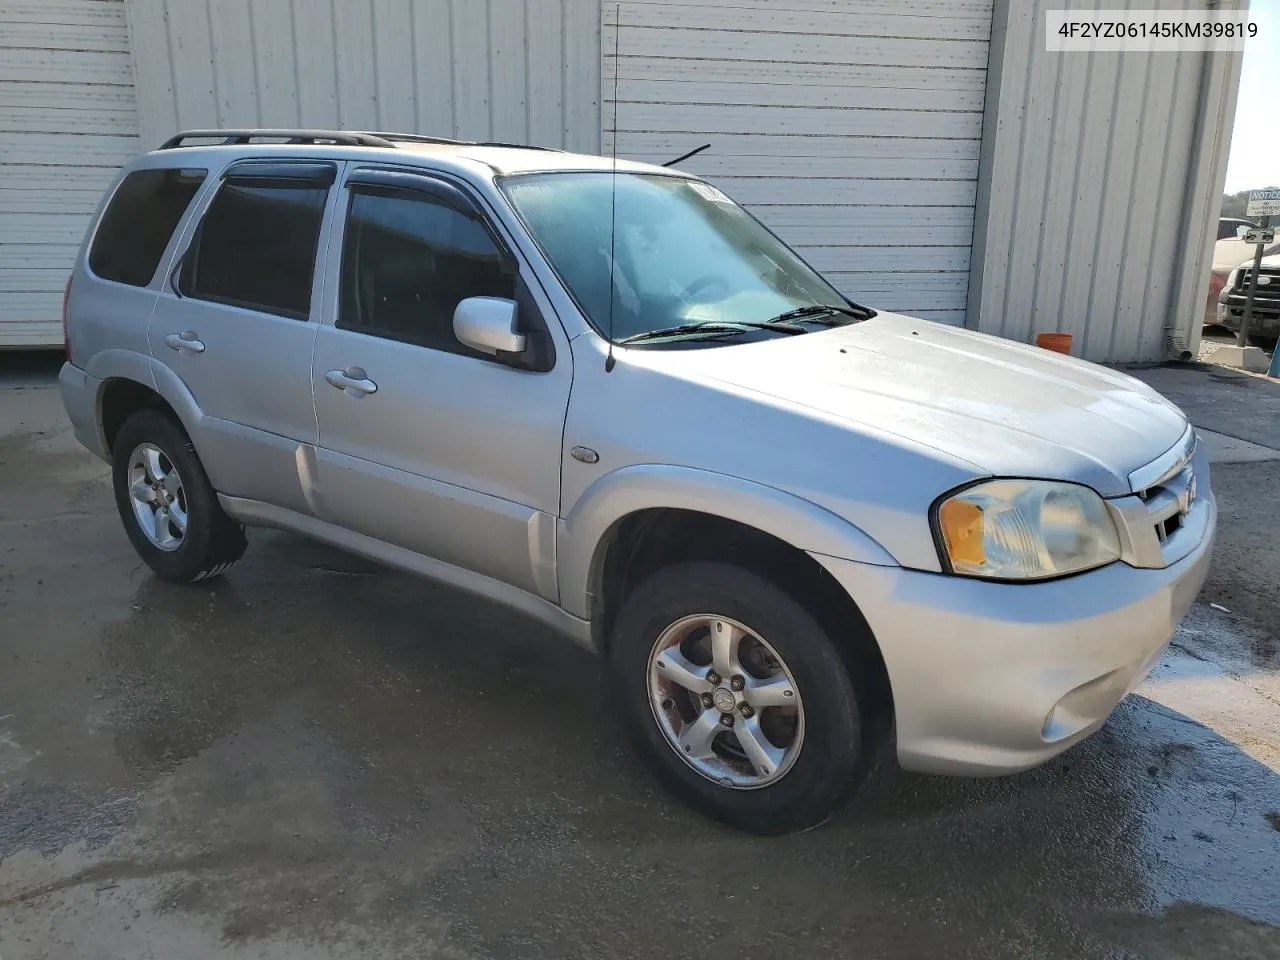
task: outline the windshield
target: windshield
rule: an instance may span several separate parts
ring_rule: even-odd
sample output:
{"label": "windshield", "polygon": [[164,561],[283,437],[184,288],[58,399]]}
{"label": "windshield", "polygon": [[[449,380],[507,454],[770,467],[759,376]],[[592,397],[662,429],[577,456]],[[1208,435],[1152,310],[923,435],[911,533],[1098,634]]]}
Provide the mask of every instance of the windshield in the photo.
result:
{"label": "windshield", "polygon": [[826,281],[742,208],[709,184],[671,176],[617,173],[615,199],[611,171],[527,175],[505,179],[503,186],[512,203],[560,277],[597,330],[608,335],[610,299],[611,205],[616,202],[616,233],[611,244],[616,265],[612,329],[615,342],[657,330],[695,324],[760,323],[797,308],[822,304],[848,310],[848,302]]}

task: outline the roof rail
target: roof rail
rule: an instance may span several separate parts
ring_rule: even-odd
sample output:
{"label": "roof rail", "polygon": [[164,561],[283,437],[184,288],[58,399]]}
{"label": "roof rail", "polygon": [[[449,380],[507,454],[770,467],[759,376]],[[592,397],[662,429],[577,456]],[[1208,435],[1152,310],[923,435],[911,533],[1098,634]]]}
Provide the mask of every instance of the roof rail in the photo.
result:
{"label": "roof rail", "polygon": [[474,141],[454,139],[407,133],[375,131],[367,135],[395,142],[427,143],[449,145],[493,147],[561,152],[558,148],[496,141]]}
{"label": "roof rail", "polygon": [[450,145],[460,145],[471,146],[476,145],[476,141],[471,141],[408,133],[375,131],[377,132],[365,132],[353,135],[372,137],[394,142],[394,141]]}
{"label": "roof rail", "polygon": [[385,137],[373,134],[323,130],[285,129],[225,129],[221,130],[195,130],[185,131],[166,140],[159,148],[163,150],[181,147],[189,140],[220,140],[223,145],[249,144],[254,140],[281,140],[291,144],[311,144],[328,143],[351,146],[394,147],[394,143]]}
{"label": "roof rail", "polygon": [[466,146],[502,147],[560,152],[557,148],[511,143],[470,141],[408,133],[386,132],[364,132],[281,128],[277,129],[248,129],[194,130],[184,131],[166,140],[158,149],[164,150],[190,146],[186,141],[195,140],[219,140],[221,145],[245,145],[257,140],[282,141],[289,144],[325,144],[394,148],[398,142]]}
{"label": "roof rail", "polygon": [[558,148],[537,145],[521,144],[498,141],[485,141],[477,143],[478,146],[501,148],[523,149],[532,150],[554,152],[566,152]]}

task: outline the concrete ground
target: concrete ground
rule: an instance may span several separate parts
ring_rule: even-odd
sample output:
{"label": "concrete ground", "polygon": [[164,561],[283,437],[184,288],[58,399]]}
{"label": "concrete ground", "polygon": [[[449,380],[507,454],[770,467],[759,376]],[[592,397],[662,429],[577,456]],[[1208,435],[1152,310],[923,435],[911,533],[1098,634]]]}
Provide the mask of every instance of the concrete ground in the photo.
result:
{"label": "concrete ground", "polygon": [[350,958],[953,957],[1280,958],[1280,655],[1278,651],[1280,384],[1224,371],[1166,367],[1141,372],[1208,429],[1223,520],[1211,581],[1159,668],[1098,735],[1034,772],[997,780],[954,780],[886,772],[837,820],[803,835],[766,840],[735,834],[695,816],[657,789],[624,740],[600,662],[517,616],[281,533],[254,532],[248,557],[225,580],[193,589],[158,584],[132,553],[114,510],[105,467],[75,445],[46,371],[0,375],[0,955],[4,960],[130,958]]}

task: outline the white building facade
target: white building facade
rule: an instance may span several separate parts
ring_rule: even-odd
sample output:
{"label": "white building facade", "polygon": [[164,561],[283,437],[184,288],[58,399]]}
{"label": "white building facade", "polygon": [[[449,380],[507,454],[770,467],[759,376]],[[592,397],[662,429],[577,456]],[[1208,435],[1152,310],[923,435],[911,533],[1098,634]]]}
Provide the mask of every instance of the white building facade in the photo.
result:
{"label": "white building facade", "polygon": [[1048,53],[1044,43],[1043,0],[426,0],[0,0],[0,321],[0,346],[59,345],[62,286],[87,222],[119,164],[184,128],[293,127],[387,130],[535,144],[661,162],[708,143],[711,147],[680,167],[708,178],[754,211],[847,294],[867,304],[1024,340],[1043,330],[1072,332],[1078,355],[1103,362],[1157,361],[1195,349],[1242,58],[1225,53]]}

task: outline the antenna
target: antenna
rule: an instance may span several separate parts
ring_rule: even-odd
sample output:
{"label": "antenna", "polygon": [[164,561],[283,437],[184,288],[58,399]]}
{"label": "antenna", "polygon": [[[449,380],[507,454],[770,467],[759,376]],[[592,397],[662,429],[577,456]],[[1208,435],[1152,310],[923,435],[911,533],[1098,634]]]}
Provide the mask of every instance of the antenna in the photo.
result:
{"label": "antenna", "polygon": [[622,26],[620,13],[621,3],[615,3],[615,34],[612,133],[613,131],[612,150],[610,256],[609,264],[610,276],[610,300],[608,318],[608,352],[605,364],[605,373],[611,372],[616,362],[614,354],[614,310],[617,297],[615,272],[616,268],[616,200],[618,133],[617,127],[620,35]]}
{"label": "antenna", "polygon": [[672,160],[666,161],[661,165],[665,167],[671,167],[695,156],[710,148],[713,144],[707,143],[692,150]]}

